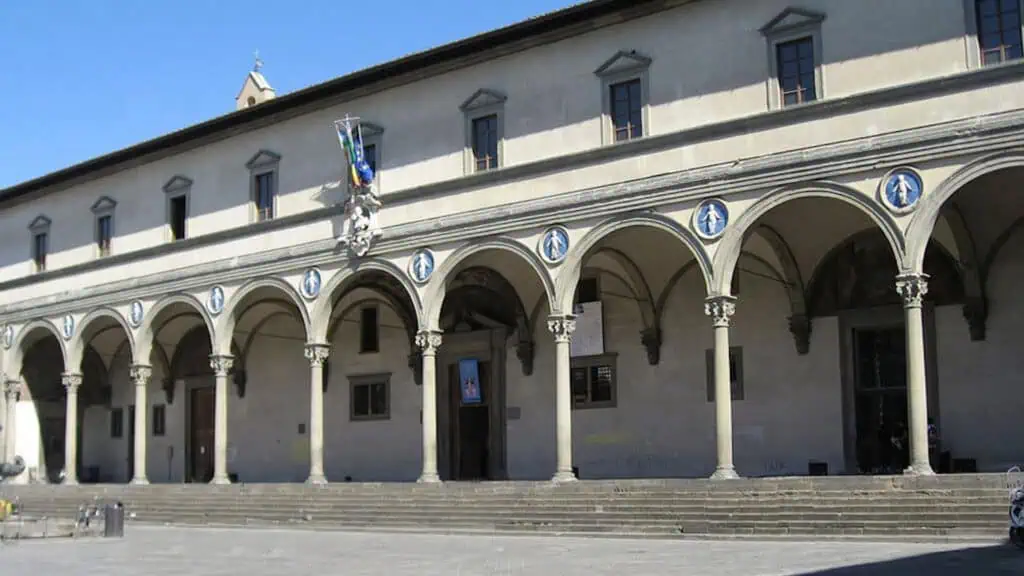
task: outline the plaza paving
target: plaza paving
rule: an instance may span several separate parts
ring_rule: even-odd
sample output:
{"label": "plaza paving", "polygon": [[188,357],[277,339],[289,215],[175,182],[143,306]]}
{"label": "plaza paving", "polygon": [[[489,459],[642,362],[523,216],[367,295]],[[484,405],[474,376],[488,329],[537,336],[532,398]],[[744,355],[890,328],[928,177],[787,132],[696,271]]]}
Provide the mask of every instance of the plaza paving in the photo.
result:
{"label": "plaza paving", "polygon": [[43,576],[144,576],[282,575],[397,576],[410,575],[503,576],[650,575],[713,576],[770,575],[878,576],[920,574],[932,576],[1024,574],[1024,552],[1003,546],[896,544],[836,542],[805,543],[731,542],[518,537],[514,536],[444,536],[438,535],[148,527],[131,526],[124,540],[34,541],[7,543],[0,546],[0,574]]}

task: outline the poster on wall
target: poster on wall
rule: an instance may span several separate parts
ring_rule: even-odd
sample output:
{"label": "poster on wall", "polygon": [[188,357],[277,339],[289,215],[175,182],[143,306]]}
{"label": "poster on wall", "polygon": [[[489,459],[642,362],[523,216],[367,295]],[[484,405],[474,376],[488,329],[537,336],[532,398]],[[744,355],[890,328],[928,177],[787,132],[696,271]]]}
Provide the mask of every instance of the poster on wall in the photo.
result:
{"label": "poster on wall", "polygon": [[459,373],[462,405],[472,405],[481,403],[481,395],[479,375],[479,363],[477,359],[473,358],[459,360]]}
{"label": "poster on wall", "polygon": [[580,303],[575,306],[574,311],[576,318],[576,327],[571,340],[570,349],[572,357],[604,355],[602,301]]}

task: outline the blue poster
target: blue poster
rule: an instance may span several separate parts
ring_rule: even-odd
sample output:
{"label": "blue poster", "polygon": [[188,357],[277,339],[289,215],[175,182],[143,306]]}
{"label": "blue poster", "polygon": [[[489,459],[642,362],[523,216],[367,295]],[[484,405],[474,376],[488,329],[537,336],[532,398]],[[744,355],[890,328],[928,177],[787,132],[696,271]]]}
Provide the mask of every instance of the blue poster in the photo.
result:
{"label": "blue poster", "polygon": [[479,364],[477,359],[463,359],[459,361],[459,373],[462,404],[466,405],[471,404],[477,404],[481,403],[481,396],[479,374]]}

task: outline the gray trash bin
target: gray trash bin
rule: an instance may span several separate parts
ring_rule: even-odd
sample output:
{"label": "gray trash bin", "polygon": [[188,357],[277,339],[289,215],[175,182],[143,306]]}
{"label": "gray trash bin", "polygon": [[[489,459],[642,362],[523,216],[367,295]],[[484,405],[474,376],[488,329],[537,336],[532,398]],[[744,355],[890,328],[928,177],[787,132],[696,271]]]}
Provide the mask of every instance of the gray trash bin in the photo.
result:
{"label": "gray trash bin", "polygon": [[124,524],[125,516],[124,507],[121,501],[113,504],[109,504],[104,507],[104,529],[103,536],[119,538],[124,536]]}

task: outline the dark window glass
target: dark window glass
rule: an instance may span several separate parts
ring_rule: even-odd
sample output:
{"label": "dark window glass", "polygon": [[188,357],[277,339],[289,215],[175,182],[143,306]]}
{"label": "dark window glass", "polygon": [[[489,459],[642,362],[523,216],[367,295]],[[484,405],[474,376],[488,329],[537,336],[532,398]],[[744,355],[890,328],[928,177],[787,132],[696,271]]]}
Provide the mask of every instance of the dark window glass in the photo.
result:
{"label": "dark window glass", "polygon": [[97,231],[96,240],[100,255],[105,256],[110,253],[112,234],[112,215],[105,215],[97,218]]}
{"label": "dark window glass", "polygon": [[170,199],[170,223],[173,240],[183,240],[186,236],[187,208],[187,198],[184,194]]}
{"label": "dark window glass", "polygon": [[782,98],[782,104],[786,106],[815,101],[817,98],[815,86],[815,72],[813,46],[813,41],[811,37],[807,37],[787,42],[776,45],[778,80]]}
{"label": "dark window glass", "polygon": [[119,438],[123,437],[124,418],[123,409],[121,408],[113,408],[110,413],[111,420],[110,421],[110,434],[111,438]]}
{"label": "dark window glass", "polygon": [[642,105],[641,98],[641,84],[639,79],[610,85],[610,113],[612,121],[615,142],[629,140],[643,135]]}
{"label": "dark window glass", "polygon": [[274,174],[272,171],[256,175],[255,191],[256,195],[255,199],[257,211],[257,221],[262,221],[270,219],[274,217],[274,207],[273,203],[274,193]]}
{"label": "dark window glass", "polygon": [[46,268],[46,261],[48,249],[48,233],[38,233],[34,235],[33,242],[33,258],[37,271],[44,271]]}
{"label": "dark window glass", "polygon": [[986,65],[996,64],[1021,58],[1024,53],[1022,49],[1021,18],[1019,0],[976,0],[976,13],[977,33],[982,63]]}
{"label": "dark window glass", "polygon": [[498,148],[498,119],[496,114],[474,119],[472,123],[472,148],[476,171],[490,170],[499,167]]}
{"label": "dark window glass", "polygon": [[375,307],[366,307],[361,310],[360,329],[360,352],[365,353],[375,353],[379,351],[379,332],[378,309]]}
{"label": "dark window glass", "polygon": [[375,175],[377,171],[377,158],[376,145],[372,144],[367,144],[369,145],[364,145],[364,158]]}
{"label": "dark window glass", "polygon": [[355,418],[380,418],[388,416],[387,384],[383,382],[360,384],[353,386],[352,405],[352,413]]}
{"label": "dark window glass", "polygon": [[600,300],[599,287],[597,278],[584,278],[579,281],[577,288],[577,303],[595,302]]}
{"label": "dark window glass", "polygon": [[164,436],[166,432],[166,410],[164,405],[154,405],[152,408],[152,430],[153,436]]}
{"label": "dark window glass", "polygon": [[594,365],[571,368],[571,385],[574,407],[585,407],[596,404],[605,404],[613,401],[614,369],[609,365]]}

